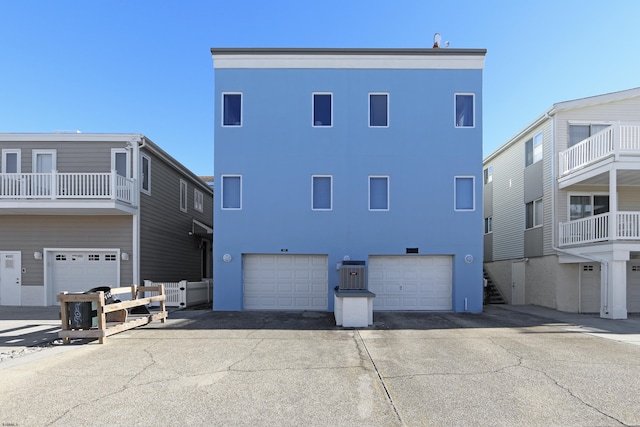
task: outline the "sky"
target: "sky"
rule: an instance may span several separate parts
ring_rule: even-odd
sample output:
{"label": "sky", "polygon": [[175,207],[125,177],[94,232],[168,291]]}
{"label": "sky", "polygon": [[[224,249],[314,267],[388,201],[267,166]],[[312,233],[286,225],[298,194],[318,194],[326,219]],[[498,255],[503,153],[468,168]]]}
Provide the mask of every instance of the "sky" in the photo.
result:
{"label": "sky", "polygon": [[557,102],[640,87],[640,1],[634,0],[457,0],[326,0],[319,2],[300,0],[40,0],[0,0],[0,132],[42,132],[69,131],[144,134],[197,175],[213,175],[214,115],[214,75],[210,47],[257,47],[432,48],[434,33],[439,32],[452,48],[487,48],[483,80],[483,155],[487,156]]}

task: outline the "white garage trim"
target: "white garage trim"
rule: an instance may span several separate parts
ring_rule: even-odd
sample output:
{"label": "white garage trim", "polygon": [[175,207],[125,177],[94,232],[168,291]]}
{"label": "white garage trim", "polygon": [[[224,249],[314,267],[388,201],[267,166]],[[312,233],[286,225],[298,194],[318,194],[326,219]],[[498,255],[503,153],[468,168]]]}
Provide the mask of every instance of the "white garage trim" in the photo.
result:
{"label": "white garage trim", "polygon": [[328,307],[328,255],[243,254],[243,296],[244,308],[250,310],[309,310],[326,311]]}
{"label": "white garage trim", "polygon": [[374,310],[381,311],[452,311],[452,283],[453,261],[452,256],[444,255],[440,256],[428,255],[372,256],[369,257],[368,274],[368,289],[377,295],[374,299]]}
{"label": "white garage trim", "polygon": [[89,276],[83,278],[82,289],[76,289],[72,286],[68,289],[62,289],[62,284],[55,284],[55,254],[65,254],[86,256],[85,260],[88,260],[89,255],[104,254],[110,254],[109,260],[113,263],[114,272],[110,272],[110,279],[113,283],[111,287],[120,287],[120,266],[121,254],[119,248],[43,248],[44,276],[44,284],[45,300],[47,305],[57,305],[56,296],[59,291],[85,291],[93,287],[110,285],[99,278]]}

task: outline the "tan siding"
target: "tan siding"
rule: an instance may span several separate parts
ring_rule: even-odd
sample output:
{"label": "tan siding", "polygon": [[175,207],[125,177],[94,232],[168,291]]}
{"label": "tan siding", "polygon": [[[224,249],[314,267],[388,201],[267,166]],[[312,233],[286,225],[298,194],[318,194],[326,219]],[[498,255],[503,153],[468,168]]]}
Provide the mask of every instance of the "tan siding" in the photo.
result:
{"label": "tan siding", "polygon": [[[33,252],[43,252],[43,248],[102,248],[119,249],[123,252],[132,253],[132,216],[28,216],[0,216],[0,251],[22,251],[22,267],[27,270],[22,277],[23,286],[36,285],[41,287],[44,283],[44,260],[34,260]],[[121,261],[121,285],[131,284],[133,275],[131,261]]]}
{"label": "tan siding", "polygon": [[640,211],[640,190],[636,187],[618,187],[618,200],[619,210],[624,211]]}
{"label": "tan siding", "polygon": [[[194,208],[194,182],[191,178],[181,174],[152,153],[144,152],[151,160],[151,195],[141,193],[141,227],[141,280],[167,281],[190,280],[201,280],[201,251],[200,246],[201,238],[197,236],[189,236],[188,232],[192,229],[192,220],[196,219],[205,224],[211,225],[213,221],[213,199],[206,189],[197,186],[204,196],[204,213],[197,212]],[[187,182],[187,205],[188,209],[186,213],[180,210],[180,178]]]}
{"label": "tan siding", "polygon": [[555,163],[553,157],[553,145],[552,141],[553,135],[553,121],[547,119],[539,129],[543,134],[543,217],[543,255],[549,255],[554,254],[553,245],[553,193],[554,189],[553,182],[553,170]]}

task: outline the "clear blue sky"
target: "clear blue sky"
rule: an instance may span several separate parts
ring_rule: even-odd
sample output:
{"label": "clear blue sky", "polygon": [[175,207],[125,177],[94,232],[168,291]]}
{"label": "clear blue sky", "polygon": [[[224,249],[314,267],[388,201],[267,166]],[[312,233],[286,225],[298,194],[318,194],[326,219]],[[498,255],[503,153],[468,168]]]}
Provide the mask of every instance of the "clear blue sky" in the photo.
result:
{"label": "clear blue sky", "polygon": [[47,132],[76,129],[85,132],[143,133],[198,175],[213,175],[213,71],[210,47],[431,47],[435,31],[454,48],[487,48],[484,76],[484,156],[488,155],[555,102],[640,87],[640,1],[634,0],[523,0],[487,1],[475,0],[326,0],[319,2],[300,0],[112,0],[54,1],[0,0],[0,132]]}

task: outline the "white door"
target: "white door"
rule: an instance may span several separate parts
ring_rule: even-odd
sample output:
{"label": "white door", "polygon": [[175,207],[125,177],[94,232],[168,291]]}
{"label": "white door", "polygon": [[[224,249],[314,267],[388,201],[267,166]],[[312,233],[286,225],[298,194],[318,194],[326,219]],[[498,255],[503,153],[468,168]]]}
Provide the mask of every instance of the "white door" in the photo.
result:
{"label": "white door", "polygon": [[0,252],[0,305],[4,305],[19,306],[21,303],[21,252]]}
{"label": "white door", "polygon": [[62,251],[50,252],[48,257],[51,268],[51,285],[50,304],[56,304],[56,295],[62,292],[85,292],[92,288],[104,286],[113,287],[119,287],[119,260],[115,251],[74,251]]}
{"label": "white door", "polygon": [[56,168],[56,154],[55,150],[33,150],[33,171],[38,174],[44,174],[42,175],[38,175],[34,177],[32,187],[32,194],[35,196],[47,196],[51,195],[51,190],[52,186],[51,179],[51,174]]}
{"label": "white door", "polygon": [[601,297],[601,268],[599,263],[584,263],[580,265],[580,313],[600,313]]}
{"label": "white door", "polygon": [[627,286],[627,311],[633,313],[640,313],[640,260],[630,260],[628,263]]}
{"label": "white door", "polygon": [[370,256],[368,268],[368,289],[377,295],[373,300],[374,310],[383,311],[425,311],[429,310],[442,311],[452,310],[452,256],[422,256],[408,255],[406,256]]}
{"label": "white door", "polygon": [[280,310],[315,310],[326,311],[328,307],[328,257],[323,255],[243,255],[244,309]]}
{"label": "white door", "polygon": [[513,262],[512,265],[512,305],[521,305],[525,304],[525,262]]}

